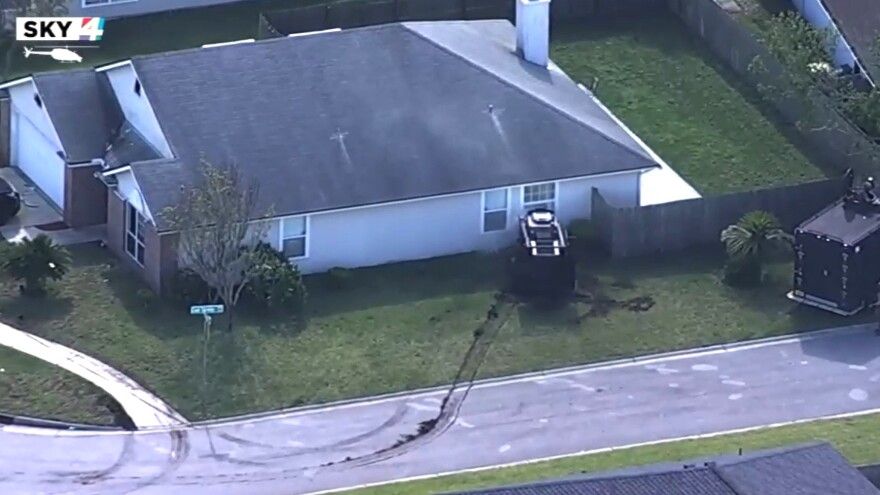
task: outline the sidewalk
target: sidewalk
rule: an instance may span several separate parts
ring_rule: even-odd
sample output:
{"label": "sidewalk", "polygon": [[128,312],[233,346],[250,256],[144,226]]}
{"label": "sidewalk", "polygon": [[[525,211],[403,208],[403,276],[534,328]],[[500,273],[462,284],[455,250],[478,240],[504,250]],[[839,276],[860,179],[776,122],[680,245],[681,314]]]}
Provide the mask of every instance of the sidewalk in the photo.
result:
{"label": "sidewalk", "polygon": [[157,397],[133,380],[117,370],[91,357],[69,348],[16,329],[0,322],[0,344],[30,355],[71,372],[92,383],[112,396],[126,412],[138,429],[161,428],[188,425],[188,421],[161,399]]}

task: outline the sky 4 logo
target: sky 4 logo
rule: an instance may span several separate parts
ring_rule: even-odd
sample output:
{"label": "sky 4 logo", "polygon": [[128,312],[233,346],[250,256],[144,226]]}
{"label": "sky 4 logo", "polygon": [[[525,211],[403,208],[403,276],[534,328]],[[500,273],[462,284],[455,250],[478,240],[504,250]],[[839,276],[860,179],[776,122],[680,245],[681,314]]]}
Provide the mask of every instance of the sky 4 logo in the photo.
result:
{"label": "sky 4 logo", "polygon": [[105,19],[100,17],[18,17],[16,21],[16,41],[100,41],[103,34]]}

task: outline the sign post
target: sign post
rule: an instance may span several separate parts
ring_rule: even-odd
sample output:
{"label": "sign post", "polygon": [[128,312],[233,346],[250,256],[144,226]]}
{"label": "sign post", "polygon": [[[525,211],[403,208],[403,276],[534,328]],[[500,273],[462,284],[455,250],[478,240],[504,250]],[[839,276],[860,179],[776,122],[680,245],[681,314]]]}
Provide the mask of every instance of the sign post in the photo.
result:
{"label": "sign post", "polygon": [[205,401],[207,392],[207,372],[208,344],[210,339],[210,335],[212,319],[212,315],[224,313],[224,305],[194,305],[190,307],[190,315],[203,315],[203,378],[201,399],[203,412],[204,416],[206,407]]}

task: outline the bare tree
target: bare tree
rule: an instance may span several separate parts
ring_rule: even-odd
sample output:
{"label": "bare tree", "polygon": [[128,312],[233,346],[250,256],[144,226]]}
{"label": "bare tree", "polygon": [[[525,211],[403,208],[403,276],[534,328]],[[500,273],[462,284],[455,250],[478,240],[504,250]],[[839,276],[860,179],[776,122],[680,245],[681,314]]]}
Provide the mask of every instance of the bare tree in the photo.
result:
{"label": "bare tree", "polygon": [[[774,16],[763,23],[761,31],[762,41],[773,60],[764,60],[760,56],[752,62],[751,70],[768,81],[760,85],[761,92],[771,100],[795,102],[801,111],[798,127],[807,131],[829,131],[845,133],[853,138],[853,148],[847,152],[851,155],[863,155],[872,160],[880,160],[880,90],[870,86],[861,75],[847,75],[834,68],[833,55],[838,34],[832,30],[817,29],[796,12],[788,12]],[[852,135],[854,130],[861,131],[861,136]],[[770,70],[770,65],[778,65],[777,70]]]}
{"label": "bare tree", "polygon": [[42,17],[63,16],[67,15],[67,0],[0,0],[0,53],[4,59],[0,68],[0,81],[6,81],[11,76],[12,58],[17,46],[15,39],[15,18],[20,17]]}
{"label": "bare tree", "polygon": [[271,211],[257,212],[258,184],[254,181],[246,181],[235,164],[216,167],[202,159],[202,175],[200,184],[183,190],[178,204],[165,210],[164,217],[179,236],[177,253],[182,265],[196,273],[212,288],[227,307],[228,329],[232,329],[234,309],[243,291],[256,272],[258,259],[250,241],[262,239],[268,231],[268,222],[262,221],[271,216]]}

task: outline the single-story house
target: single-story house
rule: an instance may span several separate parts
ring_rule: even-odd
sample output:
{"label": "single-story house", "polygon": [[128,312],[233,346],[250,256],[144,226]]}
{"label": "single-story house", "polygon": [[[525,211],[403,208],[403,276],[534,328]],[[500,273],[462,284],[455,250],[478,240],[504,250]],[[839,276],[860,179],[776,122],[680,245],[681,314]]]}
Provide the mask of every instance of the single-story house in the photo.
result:
{"label": "single-story house", "polygon": [[0,85],[8,91],[11,99],[10,162],[33,181],[62,212],[69,226],[107,224],[108,245],[159,290],[176,269],[175,238],[162,212],[179,200],[180,189],[198,184],[201,158],[216,164],[235,163],[244,175],[260,184],[260,211],[273,211],[268,240],[308,274],[336,267],[359,267],[504,247],[514,239],[516,218],[529,208],[551,206],[563,222],[590,217],[592,188],[616,205],[635,206],[640,202],[640,175],[659,166],[650,153],[589,94],[549,60],[549,0],[518,0],[516,27],[505,21],[406,22],[347,30],[226,44],[138,57],[101,67],[35,75]]}
{"label": "single-story house", "polygon": [[856,73],[863,74],[870,83],[875,86],[880,77],[880,22],[880,10],[875,0],[792,0],[794,6],[809,23],[818,29],[830,29],[837,34],[833,57],[837,67],[847,67]]}
{"label": "single-story house", "polygon": [[814,443],[685,462],[650,465],[544,481],[535,483],[463,492],[455,495],[880,495],[880,491],[856,468],[850,465],[844,457],[827,443]]}

